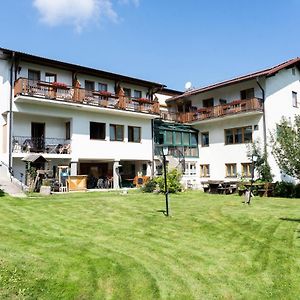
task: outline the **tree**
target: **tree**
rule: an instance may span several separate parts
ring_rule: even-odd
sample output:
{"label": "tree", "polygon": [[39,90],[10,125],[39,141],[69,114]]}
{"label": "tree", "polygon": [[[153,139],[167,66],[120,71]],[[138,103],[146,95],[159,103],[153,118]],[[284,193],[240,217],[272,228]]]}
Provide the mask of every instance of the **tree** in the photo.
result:
{"label": "tree", "polygon": [[280,169],[286,174],[296,178],[300,180],[300,116],[295,116],[294,122],[289,121],[288,119],[283,117],[280,122],[277,126],[277,131],[271,134],[272,153]]}
{"label": "tree", "polygon": [[265,182],[272,182],[273,178],[273,175],[272,175],[270,166],[267,160],[267,154],[265,153],[261,150],[261,146],[259,141],[257,141],[251,145],[251,147],[248,152],[248,157],[251,161],[253,155],[257,156],[257,160],[255,163],[255,168],[258,174],[260,180],[264,181]]}

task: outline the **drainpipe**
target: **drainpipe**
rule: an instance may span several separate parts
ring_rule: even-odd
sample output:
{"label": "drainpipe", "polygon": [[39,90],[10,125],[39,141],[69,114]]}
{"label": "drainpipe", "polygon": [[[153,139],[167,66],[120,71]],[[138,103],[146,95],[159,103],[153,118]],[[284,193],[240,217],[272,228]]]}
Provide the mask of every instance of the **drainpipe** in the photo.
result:
{"label": "drainpipe", "polygon": [[13,118],[12,106],[13,98],[13,84],[14,84],[13,80],[13,76],[15,61],[15,52],[13,52],[12,55],[12,61],[10,71],[10,84],[11,88],[10,95],[9,116],[9,165],[9,171],[12,176],[12,136]]}
{"label": "drainpipe", "polygon": [[151,132],[152,148],[152,157],[151,172],[151,177],[155,176],[154,175],[154,160],[155,152],[154,154],[155,149],[154,136],[154,119],[151,119]]}
{"label": "drainpipe", "polygon": [[264,153],[266,156],[267,158],[267,139],[266,128],[266,124],[265,107],[265,91],[261,85],[258,80],[258,78],[256,78],[256,81],[262,93],[263,110],[263,137],[264,149]]}

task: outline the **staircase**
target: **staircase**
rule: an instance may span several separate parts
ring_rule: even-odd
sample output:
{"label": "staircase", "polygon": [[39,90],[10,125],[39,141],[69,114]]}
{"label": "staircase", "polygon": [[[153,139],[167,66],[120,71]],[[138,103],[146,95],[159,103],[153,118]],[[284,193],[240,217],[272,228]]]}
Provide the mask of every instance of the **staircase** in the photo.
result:
{"label": "staircase", "polygon": [[6,193],[13,197],[26,197],[26,195],[23,190],[23,186],[21,182],[19,182],[16,178],[7,176],[7,165],[1,161],[0,162],[0,190],[2,190]]}

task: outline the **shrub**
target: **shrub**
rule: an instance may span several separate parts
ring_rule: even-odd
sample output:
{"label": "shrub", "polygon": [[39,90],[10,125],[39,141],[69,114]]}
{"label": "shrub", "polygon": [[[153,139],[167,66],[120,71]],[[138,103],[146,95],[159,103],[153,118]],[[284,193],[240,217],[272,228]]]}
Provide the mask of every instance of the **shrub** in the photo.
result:
{"label": "shrub", "polygon": [[149,193],[153,193],[157,186],[157,181],[156,181],[157,179],[155,178],[153,178],[149,180],[144,184],[145,185],[141,187],[142,192]]}
{"label": "shrub", "polygon": [[[167,173],[167,181],[168,189],[169,193],[174,193],[182,191],[182,186],[180,181],[181,179],[181,174],[177,169],[173,169]],[[165,191],[164,176],[161,176],[156,179],[160,192],[164,192]]]}
{"label": "shrub", "polygon": [[296,185],[290,182],[286,182],[282,181],[283,182],[277,182],[274,189],[274,196],[280,197],[291,198],[300,198],[300,184]]}

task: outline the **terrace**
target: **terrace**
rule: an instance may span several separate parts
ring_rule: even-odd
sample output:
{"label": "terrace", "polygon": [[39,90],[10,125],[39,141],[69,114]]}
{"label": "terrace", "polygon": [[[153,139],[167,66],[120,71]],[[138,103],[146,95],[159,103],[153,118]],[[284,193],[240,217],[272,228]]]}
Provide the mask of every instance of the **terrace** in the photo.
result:
{"label": "terrace", "polygon": [[238,114],[256,112],[263,112],[263,104],[262,99],[256,98],[241,100],[236,100],[229,103],[215,106],[211,107],[207,107],[195,108],[188,112],[167,113],[163,113],[162,116],[163,120],[176,121],[182,123],[190,123],[212,119],[229,116],[233,116]]}
{"label": "terrace", "polygon": [[71,154],[71,148],[70,141],[62,138],[45,138],[39,137],[41,138],[26,136],[13,136],[13,153],[39,153],[62,154]]}
{"label": "terrace", "polygon": [[149,114],[160,114],[159,103],[145,98],[140,98],[126,97],[121,94],[116,95],[106,91],[92,91],[73,86],[69,86],[63,83],[55,82],[51,83],[42,81],[33,81],[26,78],[20,78],[15,81],[14,90],[14,97],[21,96],[36,97],[41,99],[50,100],[54,100],[62,102],[66,102],[91,106],[136,112],[139,112]]}

